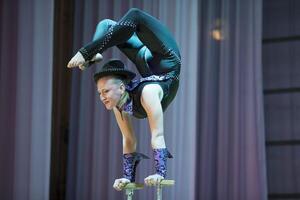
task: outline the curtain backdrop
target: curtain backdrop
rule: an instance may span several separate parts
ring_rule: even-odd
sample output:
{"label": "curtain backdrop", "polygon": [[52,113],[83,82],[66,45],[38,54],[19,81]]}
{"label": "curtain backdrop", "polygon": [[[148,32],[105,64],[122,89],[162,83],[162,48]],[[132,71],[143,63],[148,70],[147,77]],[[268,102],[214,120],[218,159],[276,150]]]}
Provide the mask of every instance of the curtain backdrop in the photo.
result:
{"label": "curtain backdrop", "polygon": [[[109,1],[87,1],[83,2],[79,0],[75,2],[75,43],[74,53],[84,44],[91,40],[95,28],[98,21],[105,18],[117,20],[132,7],[137,7],[158,18],[169,27],[179,44],[182,56],[182,67],[179,92],[175,100],[165,114],[165,131],[167,146],[174,155],[174,159],[169,161],[169,173],[168,177],[177,180],[174,189],[166,189],[165,199],[238,199],[266,199],[265,157],[264,142],[264,128],[262,103],[261,58],[261,0],[249,1],[234,0],[218,1],[179,1]],[[122,152],[121,147],[121,135],[112,113],[105,110],[98,98],[92,76],[96,69],[92,68],[84,72],[73,70],[71,110],[71,133],[69,153],[69,166],[67,199],[120,199],[123,194],[114,191],[112,185],[115,178],[120,177],[122,172],[121,161]],[[134,124],[138,139],[138,151],[151,155],[149,127],[146,120],[135,120]],[[138,169],[137,181],[142,182],[144,177],[153,172],[153,160],[142,162]],[[105,60],[112,57],[121,58],[134,71],[134,67],[116,48],[104,53]],[[153,199],[153,191],[147,189],[137,193],[137,199]]]}
{"label": "curtain backdrop", "polygon": [[[74,0],[74,30],[69,30],[74,36],[74,54],[84,44],[90,41],[98,21],[107,18],[118,20],[132,7],[137,7],[156,17],[169,27],[181,49],[182,65],[179,90],[177,96],[165,114],[165,134],[167,146],[175,158],[168,161],[168,178],[176,180],[175,187],[165,189],[164,199],[239,200],[266,200],[265,160],[261,68],[261,0],[244,1],[240,0],[155,0],[151,1],[131,0]],[[50,159],[50,146],[52,95],[52,74],[53,28],[54,10],[53,1],[25,0],[0,1],[0,50],[0,177],[0,188],[1,200],[47,200],[49,193]],[[77,69],[69,70],[72,75],[70,111],[70,128],[66,194],[66,200],[77,200],[122,199],[124,193],[115,191],[112,187],[114,179],[122,175],[122,153],[121,134],[112,113],[105,110],[98,97],[92,76],[99,66],[81,72]],[[138,142],[138,151],[147,154],[152,158],[148,120],[133,120]],[[138,168],[137,180],[141,183],[146,176],[153,173],[153,159],[142,161]],[[134,65],[115,47],[104,53],[105,61],[113,57],[122,59],[130,69],[135,70]],[[136,193],[136,199],[154,199],[154,191],[148,188]]]}
{"label": "curtain backdrop", "polygon": [[50,159],[51,108],[52,95],[52,61],[53,23],[53,1],[27,0],[12,0],[8,1],[1,1],[0,14],[0,32],[1,36],[0,51],[0,134],[0,198],[4,200],[47,200],[49,193]]}
{"label": "curtain backdrop", "polygon": [[198,92],[197,139],[197,172],[199,179],[197,186],[197,199],[232,200],[258,200],[267,199],[266,186],[264,132],[262,85],[261,54],[262,30],[261,23],[262,19],[261,15],[262,5],[261,0],[246,1],[238,0],[202,0],[199,8],[200,18],[199,60]]}

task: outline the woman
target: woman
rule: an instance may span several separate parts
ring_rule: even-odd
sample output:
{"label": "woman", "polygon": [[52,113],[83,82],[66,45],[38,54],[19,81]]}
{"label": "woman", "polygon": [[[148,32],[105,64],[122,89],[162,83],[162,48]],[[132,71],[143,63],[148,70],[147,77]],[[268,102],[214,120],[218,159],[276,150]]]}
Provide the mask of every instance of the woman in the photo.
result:
{"label": "woman", "polygon": [[98,25],[92,42],[81,48],[71,60],[68,64],[69,68],[78,66],[83,69],[98,60],[102,59],[102,53],[109,47],[116,46],[135,64],[142,77],[141,79],[132,81],[135,74],[125,69],[124,64],[118,60],[112,60],[105,64],[99,72],[94,75],[101,101],[103,102],[107,109],[113,110],[122,133],[123,137],[123,164],[124,174],[123,178],[115,179],[114,188],[118,190],[123,189],[126,184],[134,181],[136,167],[140,160],[146,156],[136,152],[136,141],[130,120],[131,115],[138,118],[148,118],[151,131],[151,141],[155,162],[156,173],[145,178],[146,185],[156,185],[166,177],[166,159],[172,157],[166,147],[163,132],[163,112],[168,106],[174,98],[177,92],[179,81],[180,66],[181,66],[179,49],[175,41],[166,27],[153,17],[138,9],[134,8],[129,10],[119,22],[116,22],[108,19],[101,21]]}

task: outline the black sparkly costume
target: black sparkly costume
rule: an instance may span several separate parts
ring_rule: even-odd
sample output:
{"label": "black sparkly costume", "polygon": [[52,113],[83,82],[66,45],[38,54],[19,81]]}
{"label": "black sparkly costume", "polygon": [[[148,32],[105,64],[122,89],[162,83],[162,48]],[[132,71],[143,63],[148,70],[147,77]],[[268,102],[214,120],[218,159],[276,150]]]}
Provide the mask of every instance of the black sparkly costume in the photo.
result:
{"label": "black sparkly costume", "polygon": [[[85,61],[91,60],[96,53],[103,53],[108,47],[116,46],[135,64],[142,77],[142,79],[134,80],[125,86],[130,96],[129,100],[122,106],[121,110],[130,114],[138,118],[144,118],[148,116],[141,103],[140,99],[143,88],[148,84],[159,84],[163,91],[163,97],[161,101],[162,109],[165,110],[174,98],[178,90],[181,61],[179,50],[177,45],[167,28],[156,19],[148,14],[138,9],[134,8],[129,10],[125,16],[118,22],[107,19],[101,21],[98,25],[92,42],[83,47],[79,50],[85,59]],[[141,159],[147,158],[145,155],[135,152],[123,154],[123,177],[127,179],[131,182],[135,182],[135,176],[136,168]],[[156,174],[165,178],[167,171],[167,158],[173,157],[165,147],[160,149],[153,149],[153,153],[155,164]]]}
{"label": "black sparkly costume", "polygon": [[148,14],[136,8],[131,8],[118,23],[108,19],[101,21],[98,25],[93,41],[79,50],[87,62],[97,53],[103,53],[108,47],[116,46],[135,64],[137,69],[141,75],[142,79],[134,81],[126,86],[132,100],[132,107],[131,114],[138,118],[143,118],[147,117],[146,113],[140,102],[140,98],[143,87],[148,84],[158,83],[162,87],[164,94],[162,101],[161,101],[163,110],[165,110],[172,101],[176,95],[179,83],[179,78],[181,63],[180,53],[177,45],[169,30],[155,18]]}

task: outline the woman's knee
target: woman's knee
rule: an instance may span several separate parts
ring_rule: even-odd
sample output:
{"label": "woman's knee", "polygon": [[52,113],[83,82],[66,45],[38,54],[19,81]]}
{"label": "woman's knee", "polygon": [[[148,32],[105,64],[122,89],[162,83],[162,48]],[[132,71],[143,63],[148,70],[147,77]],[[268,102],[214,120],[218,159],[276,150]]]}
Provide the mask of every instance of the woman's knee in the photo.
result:
{"label": "woman's knee", "polygon": [[102,20],[97,24],[95,33],[94,34],[93,40],[95,40],[102,35],[103,35],[107,32],[110,27],[116,24],[116,22],[110,19],[104,19]]}
{"label": "woman's knee", "polygon": [[96,32],[105,31],[105,32],[112,26],[116,24],[116,22],[110,19],[104,19],[102,20],[98,23],[96,28]]}
{"label": "woman's knee", "polygon": [[116,22],[110,19],[104,19],[100,21],[97,25],[97,29],[100,28],[101,28],[114,25],[115,23],[116,25]]}
{"label": "woman's knee", "polygon": [[139,17],[143,12],[143,11],[137,8],[133,8],[129,9],[129,11],[127,13],[127,15],[131,16],[132,18],[132,16]]}

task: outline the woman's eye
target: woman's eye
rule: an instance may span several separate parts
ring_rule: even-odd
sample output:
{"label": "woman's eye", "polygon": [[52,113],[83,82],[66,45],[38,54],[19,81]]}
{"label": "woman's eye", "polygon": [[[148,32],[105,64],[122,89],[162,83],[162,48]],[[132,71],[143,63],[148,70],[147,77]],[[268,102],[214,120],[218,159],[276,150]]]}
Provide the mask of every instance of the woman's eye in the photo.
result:
{"label": "woman's eye", "polygon": [[105,90],[104,93],[108,93],[109,91],[110,90]]}

